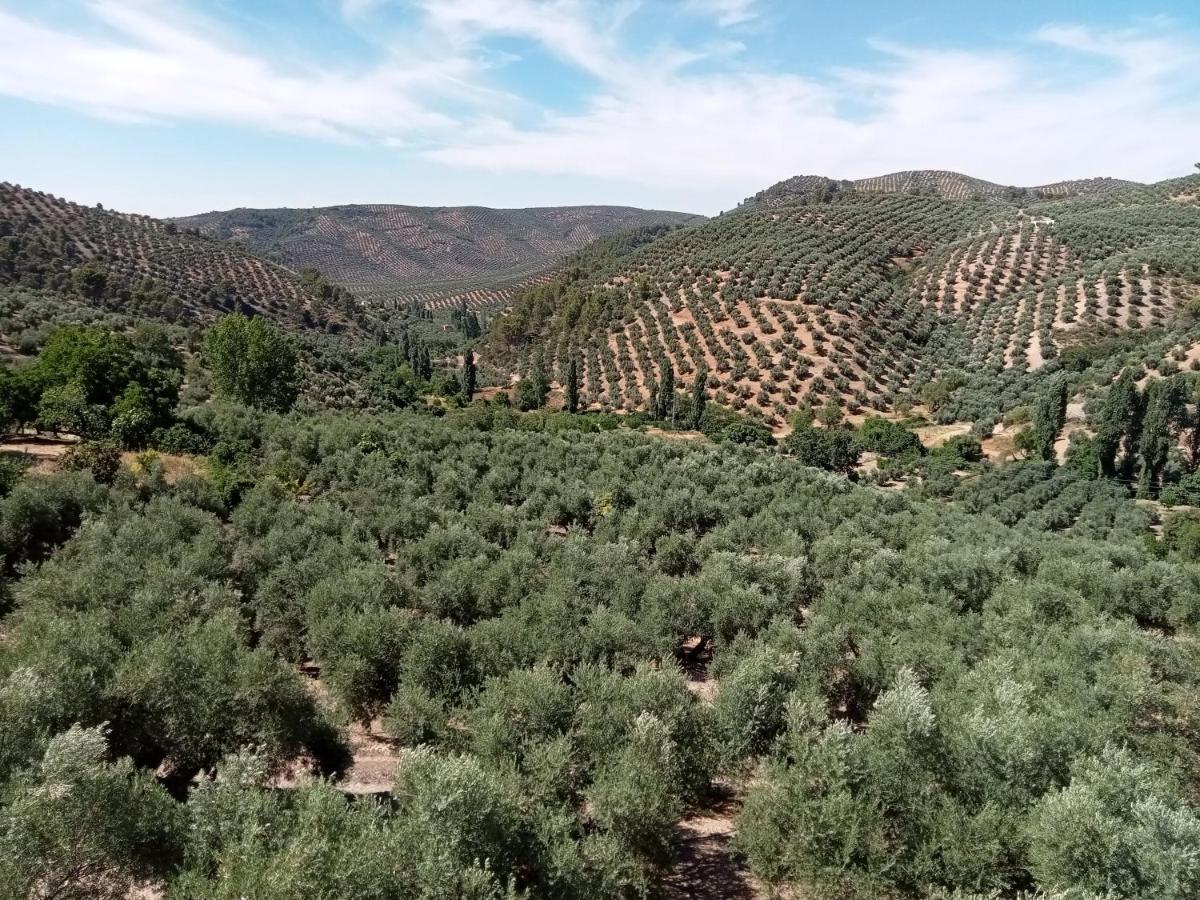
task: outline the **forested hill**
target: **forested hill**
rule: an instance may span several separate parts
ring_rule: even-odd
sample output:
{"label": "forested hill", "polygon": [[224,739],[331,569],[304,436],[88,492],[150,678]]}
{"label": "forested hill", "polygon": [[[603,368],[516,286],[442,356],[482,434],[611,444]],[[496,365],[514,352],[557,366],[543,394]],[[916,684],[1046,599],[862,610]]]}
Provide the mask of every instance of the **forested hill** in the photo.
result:
{"label": "forested hill", "polygon": [[632,228],[699,221],[702,217],[683,213],[614,206],[573,206],[519,209],[495,209],[480,207],[422,207],[391,205],[350,205],[311,209],[240,209],[196,215],[175,220],[180,226],[195,227],[203,233],[239,241],[295,268],[312,266],[364,299],[385,303],[419,301],[434,307],[453,307],[464,301],[475,307],[497,306],[505,301],[515,286],[542,278],[561,257],[603,236]]}
{"label": "forested hill", "polygon": [[186,323],[208,323],[225,314],[238,311],[267,317],[289,328],[357,331],[360,314],[353,296],[328,282],[316,271],[297,272],[262,257],[241,244],[215,239],[152,217],[83,206],[50,194],[0,181],[0,283],[55,291],[110,310]]}
{"label": "forested hill", "polygon": [[802,183],[799,198],[776,206],[763,205],[664,235],[614,255],[609,247],[552,283],[525,291],[493,325],[487,355],[524,376],[539,371],[558,379],[574,359],[583,407],[631,410],[648,408],[663,382],[689,387],[702,372],[711,399],[781,429],[794,411],[834,404],[849,414],[894,411],[915,402],[949,373],[956,378],[939,416],[971,420],[987,428],[1009,409],[1028,402],[1031,385],[1064,365],[1064,353],[1094,365],[1117,348],[1137,347],[1139,364],[1154,366],[1171,355],[1186,359],[1196,344],[1196,302],[1200,289],[1200,176],[1148,185],[1096,190],[1059,197],[953,199],[930,193],[824,190],[819,182]]}

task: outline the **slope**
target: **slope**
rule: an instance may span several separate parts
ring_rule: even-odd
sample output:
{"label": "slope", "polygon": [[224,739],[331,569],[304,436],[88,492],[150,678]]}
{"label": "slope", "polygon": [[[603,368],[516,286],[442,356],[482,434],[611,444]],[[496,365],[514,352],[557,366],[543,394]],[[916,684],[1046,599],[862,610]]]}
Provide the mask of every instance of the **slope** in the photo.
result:
{"label": "slope", "polygon": [[0,282],[74,293],[96,305],[185,322],[207,322],[233,310],[266,316],[290,327],[321,328],[332,331],[356,329],[357,307],[352,296],[312,272],[302,276],[237,244],[208,237],[150,217],[79,205],[46,193],[3,182],[0,186]]}
{"label": "slope", "polygon": [[430,308],[457,306],[485,307],[501,305],[516,287],[547,279],[550,268],[564,255],[606,234],[649,225],[690,223],[702,217],[681,213],[608,206],[555,207],[523,209],[494,209],[479,207],[420,207],[389,205],[351,205],[312,209],[240,209],[202,214],[175,220],[181,226],[198,228],[202,233],[238,241],[294,267],[315,267],[365,300],[386,304],[418,302]]}
{"label": "slope", "polygon": [[868,409],[895,410],[940,373],[955,369],[982,381],[996,409],[1020,398],[999,396],[1006,384],[1017,395],[1064,350],[1121,332],[1187,336],[1200,276],[1200,177],[1152,185],[1039,199],[952,199],[926,194],[824,189],[822,182],[792,183],[805,196],[801,202],[752,208],[667,235],[590,269],[586,266],[518,298],[510,312],[495,320],[486,354],[522,374],[544,368],[552,377],[572,355],[580,363],[584,401],[607,409],[642,409],[669,367],[676,384],[688,385],[701,368],[707,371],[712,399],[781,428],[790,410],[834,401],[852,414]]}

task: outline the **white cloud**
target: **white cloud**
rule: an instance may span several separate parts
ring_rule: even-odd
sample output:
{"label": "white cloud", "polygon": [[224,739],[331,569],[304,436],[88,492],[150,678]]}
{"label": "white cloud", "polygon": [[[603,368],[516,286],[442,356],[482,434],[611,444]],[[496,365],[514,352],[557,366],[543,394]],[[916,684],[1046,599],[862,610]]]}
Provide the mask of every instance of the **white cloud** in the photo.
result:
{"label": "white cloud", "polygon": [[[1004,183],[1033,184],[1097,174],[1151,180],[1189,171],[1188,148],[1200,145],[1200,108],[1195,47],[1163,38],[1059,28],[1041,30],[1026,50],[987,54],[875,44],[882,57],[874,67],[840,71],[816,82],[792,75],[739,71],[691,76],[675,73],[630,87],[612,85],[581,114],[549,117],[539,128],[522,130],[492,123],[464,132],[452,145],[428,149],[428,156],[445,164],[496,172],[554,172],[634,181],[659,187],[692,185],[700,197],[739,197],[796,172],[856,178],[906,168],[951,168]],[[1077,53],[1098,54],[1111,64],[1106,73],[1068,81],[1046,75],[1047,69],[1070,64]]]}
{"label": "white cloud", "polygon": [[126,120],[178,119],[226,122],[281,132],[338,140],[393,137],[404,133],[449,128],[455,120],[429,102],[465,102],[482,93],[467,87],[473,66],[461,57],[391,60],[359,72],[300,69],[289,72],[257,55],[222,44],[203,33],[203,23],[164,14],[164,7],[108,0],[94,0],[87,8],[104,33],[66,32],[0,11],[0,93],[77,108],[102,116]]}
{"label": "white cloud", "polygon": [[[1025,43],[986,53],[875,42],[870,64],[808,76],[753,68],[736,43],[682,48],[665,39],[652,49],[637,28],[637,3],[570,0],[409,0],[417,18],[400,45],[376,27],[360,29],[376,43],[380,60],[369,65],[303,66],[276,62],[178,7],[148,0],[92,0],[81,24],[66,30],[0,10],[0,92],[126,121],[165,119],[213,121],[331,140],[371,142],[463,172],[580,177],[628,195],[633,185],[649,197],[697,198],[688,206],[717,208],[788,175],[802,172],[854,178],[904,168],[951,168],[1005,183],[1036,183],[1094,174],[1151,180],[1189,170],[1189,149],[1200,145],[1200,56],[1197,46],[1164,30],[1106,32],[1063,23],[1040,28]],[[517,64],[511,46],[494,47],[496,36],[531,41],[565,65],[593,76],[595,86],[573,114],[539,110],[532,101],[494,90],[494,68]],[[728,25],[749,21],[759,7],[749,0],[687,0],[693,11]],[[360,22],[388,0],[341,0],[342,12]]]}
{"label": "white cloud", "polygon": [[695,12],[714,17],[719,25],[726,27],[743,24],[757,18],[759,13],[757,0],[686,0],[685,6]]}

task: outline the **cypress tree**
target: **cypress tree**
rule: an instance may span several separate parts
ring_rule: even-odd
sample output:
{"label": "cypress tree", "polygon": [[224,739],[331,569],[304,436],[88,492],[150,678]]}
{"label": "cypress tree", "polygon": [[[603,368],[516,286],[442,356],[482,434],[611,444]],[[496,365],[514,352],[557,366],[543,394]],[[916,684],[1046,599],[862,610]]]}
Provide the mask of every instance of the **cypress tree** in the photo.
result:
{"label": "cypress tree", "polygon": [[701,425],[706,403],[706,389],[708,376],[707,369],[702,365],[697,374],[692,387],[692,418],[689,426],[694,430],[698,430]]}
{"label": "cypress tree", "polygon": [[577,412],[579,407],[579,377],[578,364],[575,357],[571,356],[568,362],[566,380],[566,404],[568,412],[573,413]]}
{"label": "cypress tree", "polygon": [[468,348],[465,353],[464,360],[464,365],[462,375],[462,392],[464,401],[470,403],[476,390],[477,382],[477,369],[474,355],[472,350]]}
{"label": "cypress tree", "polygon": [[674,372],[666,360],[660,358],[658,365],[661,376],[654,413],[655,418],[665,421],[673,417],[674,411]]}

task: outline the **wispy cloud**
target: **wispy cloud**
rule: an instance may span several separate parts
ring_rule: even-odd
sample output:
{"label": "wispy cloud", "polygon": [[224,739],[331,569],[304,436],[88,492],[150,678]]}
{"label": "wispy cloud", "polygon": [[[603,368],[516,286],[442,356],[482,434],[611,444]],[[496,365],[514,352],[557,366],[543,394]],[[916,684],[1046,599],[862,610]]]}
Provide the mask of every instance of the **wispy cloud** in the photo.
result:
{"label": "wispy cloud", "polygon": [[686,0],[685,6],[695,12],[714,17],[718,24],[724,27],[739,25],[755,19],[759,16],[759,6],[757,0]]}
{"label": "wispy cloud", "polygon": [[[692,185],[710,195],[733,196],[799,171],[855,178],[903,168],[954,168],[1006,183],[1037,183],[1090,174],[1151,179],[1188,171],[1187,148],[1200,145],[1200,74],[1196,47],[1180,39],[1129,32],[1111,34],[1080,27],[1041,28],[1017,49],[987,53],[874,42],[877,58],[871,66],[836,71],[820,79],[734,68],[719,75],[670,73],[658,79],[629,86],[613,85],[596,96],[583,114],[551,117],[538,128],[520,130],[493,122],[460,133],[453,143],[427,151],[430,157],[444,163],[496,172],[553,172],[638,180],[648,184]],[[1083,78],[1061,78],[1083,54],[1102,57],[1108,66]]]}
{"label": "wispy cloud", "polygon": [[[737,197],[797,171],[856,177],[902,168],[954,168],[1003,182],[1036,182],[1093,174],[1151,178],[1188,170],[1190,149],[1200,145],[1200,48],[1160,25],[1115,32],[1069,24],[1048,24],[999,51],[872,42],[868,64],[809,75],[762,69],[732,41],[699,47],[637,32],[639,3],[591,0],[409,0],[399,7],[384,0],[340,0],[341,11],[379,50],[372,63],[302,64],[277,59],[198,18],[195,9],[145,0],[92,0],[70,28],[0,9],[0,92],[120,120],[201,120],[330,140],[369,142],[461,170],[502,173],[558,174],[694,191],[700,202]],[[562,65],[591,77],[570,114],[539,109],[532,97],[515,97],[495,89],[495,67],[520,64],[511,37],[530,43]],[[688,9],[726,27],[749,23],[760,11],[755,0],[687,0]],[[394,7],[410,14],[404,47],[370,25]]]}
{"label": "wispy cloud", "polygon": [[91,24],[103,26],[103,31],[68,31],[44,25],[0,10],[0,93],[77,108],[97,115],[128,120],[178,119],[232,123],[275,131],[338,140],[394,137],[408,132],[449,128],[455,119],[437,105],[481,101],[481,88],[470,86],[473,66],[463,58],[431,56],[425,59],[388,60],[364,71],[309,69],[286,70],[264,58],[203,35],[202,24],[166,14],[163,7],[109,0],[96,0],[86,5]]}

